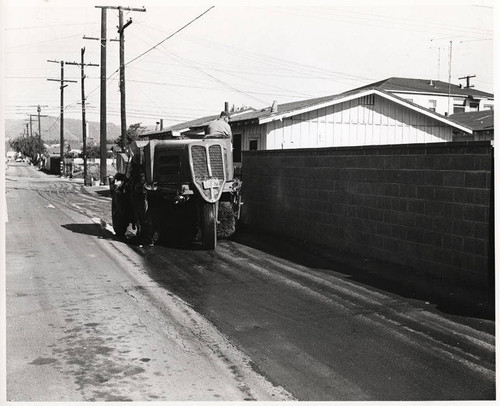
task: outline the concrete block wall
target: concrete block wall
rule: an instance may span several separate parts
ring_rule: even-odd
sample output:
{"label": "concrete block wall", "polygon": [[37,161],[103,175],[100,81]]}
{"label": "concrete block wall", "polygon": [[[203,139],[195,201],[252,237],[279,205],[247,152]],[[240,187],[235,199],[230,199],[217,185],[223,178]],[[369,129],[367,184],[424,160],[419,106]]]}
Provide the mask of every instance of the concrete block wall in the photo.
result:
{"label": "concrete block wall", "polygon": [[489,256],[491,234],[490,223],[493,154],[490,142],[461,142],[457,143],[421,144],[290,150],[248,151],[243,152],[243,221],[253,227],[269,232],[402,265],[445,278],[450,278],[488,287],[492,273]]}

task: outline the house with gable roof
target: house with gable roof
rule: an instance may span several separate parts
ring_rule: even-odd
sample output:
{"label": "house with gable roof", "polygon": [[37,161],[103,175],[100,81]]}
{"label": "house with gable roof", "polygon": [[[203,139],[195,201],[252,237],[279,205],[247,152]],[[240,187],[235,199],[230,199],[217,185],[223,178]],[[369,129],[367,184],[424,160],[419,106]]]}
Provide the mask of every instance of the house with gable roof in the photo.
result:
{"label": "house with gable roof", "polygon": [[464,113],[487,110],[493,110],[494,106],[494,95],[483,91],[478,90],[473,87],[464,87],[460,85],[451,84],[437,80],[432,80],[392,77],[355,89],[360,90],[369,88],[373,88],[386,91],[443,115],[449,115],[459,113]]}
{"label": "house with gable roof", "polygon": [[374,88],[355,90],[336,95],[283,104],[274,103],[271,107],[234,116],[230,120],[234,138],[239,139],[243,150],[279,149],[374,145],[443,142],[453,141],[459,136],[472,135],[473,131],[469,127],[440,114],[386,91]]}

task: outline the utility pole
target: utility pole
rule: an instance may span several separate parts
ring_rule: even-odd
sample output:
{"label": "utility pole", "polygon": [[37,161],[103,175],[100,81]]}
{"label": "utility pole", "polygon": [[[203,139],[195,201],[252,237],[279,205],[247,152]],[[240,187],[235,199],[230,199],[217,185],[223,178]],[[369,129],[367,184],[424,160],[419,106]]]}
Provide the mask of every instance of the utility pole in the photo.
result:
{"label": "utility pole", "polygon": [[121,128],[120,147],[123,152],[125,147],[126,133],[126,106],[125,83],[124,48],[124,32],[125,28],[131,24],[132,20],[130,18],[124,26],[123,21],[123,11],[122,7],[119,7],[119,24],[118,29],[120,44],[120,50],[119,54],[120,60],[120,80],[119,84],[120,92],[120,106]]}
{"label": "utility pole", "polygon": [[61,79],[46,79],[49,81],[56,81],[60,82],[60,153],[61,177],[63,174],[64,170],[64,89],[67,85],[63,84],[66,82],[75,83],[77,82],[73,80],[64,80],[64,61],[47,60],[47,62],[60,63],[61,75]]}
{"label": "utility pole", "polygon": [[448,97],[448,111],[446,115],[449,116],[450,114],[450,109],[451,89],[451,74],[452,70],[451,66],[452,62],[452,41],[450,41],[449,52],[449,70]]}
{"label": "utility pole", "polygon": [[473,88],[474,86],[475,85],[470,85],[470,79],[476,77],[476,75],[467,75],[467,76],[459,78],[459,80],[463,80],[464,79],[466,80],[466,84],[465,88]]}
{"label": "utility pole", "polygon": [[[130,18],[124,25],[123,20],[123,10],[130,11],[145,12],[146,8],[136,8],[116,6],[96,6],[97,8],[101,8],[103,14],[101,27],[106,25],[105,16],[105,9],[117,9],[119,13],[119,22],[118,29],[120,45],[120,91],[121,99],[120,97],[121,105],[121,136],[120,141],[122,150],[124,147],[126,136],[126,104],[125,81],[124,42],[124,30],[133,22]],[[106,34],[102,32],[101,37],[101,102],[103,98],[103,87],[102,80],[106,78],[105,67],[103,71],[103,62],[105,65],[105,41],[102,40],[104,34],[104,39]],[[105,82],[104,84],[104,93],[105,91]],[[101,118],[103,113],[101,109]],[[104,55],[104,61],[103,58],[103,53]]]}
{"label": "utility pole", "polygon": [[35,115],[29,114],[29,136],[31,137],[33,136],[32,125],[32,117]]}
{"label": "utility pole", "polygon": [[125,44],[124,31],[132,22],[131,17],[124,25],[123,20],[123,10],[131,11],[144,12],[146,11],[145,8],[140,9],[127,7],[129,8],[118,7],[119,15],[119,23],[118,30],[120,42],[120,83],[121,105],[120,112],[121,110],[121,135],[120,146],[122,150],[125,148],[127,126],[126,123],[126,103],[125,80],[125,62],[124,58],[125,50]]}
{"label": "utility pole", "polygon": [[[100,96],[100,163],[101,161],[100,170],[100,177],[103,184],[107,184],[107,172],[106,163],[107,153],[106,148],[107,136],[106,129],[107,125],[106,106],[106,83],[107,79],[106,74],[106,63],[107,21],[107,9],[113,9],[133,11],[146,11],[144,8],[140,9],[126,8],[114,6],[94,6],[101,9],[101,35],[100,39],[101,43],[101,79],[100,77],[101,82],[100,87],[101,91]],[[120,27],[123,32],[124,27],[120,23]],[[90,40],[94,38],[86,38]]]}
{"label": "utility pole", "polygon": [[38,132],[40,139],[41,137],[41,122],[40,118],[43,117],[47,117],[47,115],[41,115],[42,107],[48,107],[48,105],[42,105],[44,106],[38,105],[32,105],[29,107],[35,107],[37,108],[38,122]]}
{"label": "utility pole", "polygon": [[106,80],[107,82],[106,73],[106,49],[107,27],[107,8],[102,6],[101,11],[101,61],[100,65],[101,69],[100,71],[101,75],[100,80],[100,180],[102,184],[107,184],[106,180],[107,172],[107,153],[106,149],[107,135],[107,121],[106,110],[107,106],[106,101]]}
{"label": "utility pole", "polygon": [[83,149],[84,171],[84,185],[87,185],[87,152],[86,143],[87,145],[86,134],[87,131],[86,126],[86,102],[84,82],[85,78],[86,78],[84,70],[85,66],[99,66],[98,64],[94,64],[90,63],[86,64],[84,63],[84,59],[85,47],[81,49],[81,63],[73,62],[68,62],[65,64],[72,65],[77,65],[81,67],[81,87],[82,109],[82,120],[83,142]]}
{"label": "utility pole", "polygon": [[[42,117],[41,112],[42,106],[41,106],[39,105],[37,106],[38,124],[38,133],[41,140],[41,122],[40,118],[43,117],[47,117],[47,115],[43,115]],[[42,107],[47,107],[49,106],[44,106]]]}

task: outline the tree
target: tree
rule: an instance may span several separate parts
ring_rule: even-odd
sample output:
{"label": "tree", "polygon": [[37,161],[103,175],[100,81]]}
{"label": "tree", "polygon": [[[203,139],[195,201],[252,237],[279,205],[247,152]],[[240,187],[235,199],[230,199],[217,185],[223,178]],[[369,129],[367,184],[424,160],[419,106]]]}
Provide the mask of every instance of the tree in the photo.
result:
{"label": "tree", "polygon": [[11,148],[15,151],[21,154],[26,157],[29,157],[34,164],[38,164],[39,159],[46,149],[41,138],[37,135],[33,136],[29,136],[25,137],[24,136],[18,137],[14,139],[9,142]]}
{"label": "tree", "polygon": [[[136,140],[138,136],[146,132],[146,127],[145,127],[141,125],[143,123],[137,123],[130,125],[126,132],[125,146],[124,144],[123,146],[123,150],[126,150],[132,142]],[[115,140],[115,144],[119,147],[121,147],[121,137],[120,137]]]}

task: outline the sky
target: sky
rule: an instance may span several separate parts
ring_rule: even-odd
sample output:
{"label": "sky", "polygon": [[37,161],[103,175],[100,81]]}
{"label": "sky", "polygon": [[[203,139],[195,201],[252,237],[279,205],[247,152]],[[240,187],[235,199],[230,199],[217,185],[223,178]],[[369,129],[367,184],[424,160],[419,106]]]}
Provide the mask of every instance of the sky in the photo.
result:
{"label": "sky", "polygon": [[[466,83],[460,77],[476,75],[470,82],[480,90],[494,93],[493,42],[494,15],[493,0],[440,2],[413,1],[307,1],[175,1],[146,0],[125,2],[84,0],[0,0],[2,16],[3,112],[6,119],[27,119],[41,105],[43,114],[59,117],[60,94],[59,83],[48,79],[60,79],[60,65],[46,60],[80,62],[81,48],[85,46],[85,63],[100,64],[100,42],[82,37],[101,37],[101,6],[145,7],[146,12],[124,11],[125,21],[132,20],[125,33],[127,124],[140,123],[151,127],[161,119],[168,125],[219,113],[227,101],[230,106],[264,108],[276,101],[282,103],[336,94],[391,77],[404,77],[448,81],[451,60],[451,83]],[[107,122],[120,124],[119,61],[119,42],[109,41],[107,45]],[[64,91],[65,117],[81,118],[80,67],[65,64],[65,79],[78,81],[68,84]],[[88,66],[86,70],[87,121],[99,121],[100,87],[100,68]],[[117,39],[118,10],[107,9],[107,37]]]}

